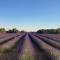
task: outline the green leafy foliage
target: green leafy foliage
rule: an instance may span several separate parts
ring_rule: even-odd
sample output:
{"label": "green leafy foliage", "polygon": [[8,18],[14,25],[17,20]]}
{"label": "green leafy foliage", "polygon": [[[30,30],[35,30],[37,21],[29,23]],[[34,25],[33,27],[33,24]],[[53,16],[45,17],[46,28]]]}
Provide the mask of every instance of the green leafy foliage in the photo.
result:
{"label": "green leafy foliage", "polygon": [[17,33],[19,31],[15,28],[12,29],[7,31],[7,33]]}
{"label": "green leafy foliage", "polygon": [[55,34],[60,33],[60,28],[56,29],[41,29],[36,32],[42,34],[46,33],[51,34]]}
{"label": "green leafy foliage", "polygon": [[0,28],[0,32],[5,32],[5,28]]}

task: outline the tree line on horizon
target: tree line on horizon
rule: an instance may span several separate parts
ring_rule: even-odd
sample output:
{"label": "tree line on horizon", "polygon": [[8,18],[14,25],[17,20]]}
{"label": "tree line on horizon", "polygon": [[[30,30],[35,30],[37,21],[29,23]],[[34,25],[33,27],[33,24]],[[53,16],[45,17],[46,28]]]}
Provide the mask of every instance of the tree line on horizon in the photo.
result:
{"label": "tree line on horizon", "polygon": [[[58,29],[40,29],[35,32],[42,34],[48,33],[46,34],[56,34],[60,33],[60,28],[56,28]],[[17,29],[16,28],[10,29],[6,31],[6,29],[4,28],[0,28],[0,32],[13,33],[22,32],[26,32],[24,30],[20,31]]]}
{"label": "tree line on horizon", "polygon": [[37,33],[44,34],[59,34],[60,32],[60,28],[56,28],[58,29],[41,29],[37,31]]}
{"label": "tree line on horizon", "polygon": [[0,33],[5,33],[3,32],[10,33],[15,33],[20,32],[24,32],[24,30],[20,31],[19,30],[15,28],[7,30],[4,28],[0,28]]}

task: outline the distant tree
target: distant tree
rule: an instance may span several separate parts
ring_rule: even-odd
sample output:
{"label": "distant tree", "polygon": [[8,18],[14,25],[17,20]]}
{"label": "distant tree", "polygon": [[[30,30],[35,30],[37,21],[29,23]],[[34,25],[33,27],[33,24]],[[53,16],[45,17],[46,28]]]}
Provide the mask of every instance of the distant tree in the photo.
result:
{"label": "distant tree", "polygon": [[36,32],[42,34],[46,33],[51,34],[55,34],[60,32],[60,29],[55,30],[57,29],[42,29],[40,30],[39,30]]}
{"label": "distant tree", "polygon": [[9,30],[5,32],[9,33],[13,33],[13,31],[11,30]]}
{"label": "distant tree", "polygon": [[56,29],[47,29],[47,33],[52,34],[56,34]]}
{"label": "distant tree", "polygon": [[5,32],[5,28],[0,28],[0,32]]}
{"label": "distant tree", "polygon": [[45,33],[45,30],[43,29],[39,30],[36,32],[42,34]]}
{"label": "distant tree", "polygon": [[23,30],[19,32],[23,33],[26,31]]}
{"label": "distant tree", "polygon": [[12,29],[7,31],[7,33],[17,33],[19,31],[15,28]]}
{"label": "distant tree", "polygon": [[19,31],[15,28],[13,28],[12,31],[16,33],[17,32]]}
{"label": "distant tree", "polygon": [[58,33],[60,33],[60,28],[59,28],[55,31]]}

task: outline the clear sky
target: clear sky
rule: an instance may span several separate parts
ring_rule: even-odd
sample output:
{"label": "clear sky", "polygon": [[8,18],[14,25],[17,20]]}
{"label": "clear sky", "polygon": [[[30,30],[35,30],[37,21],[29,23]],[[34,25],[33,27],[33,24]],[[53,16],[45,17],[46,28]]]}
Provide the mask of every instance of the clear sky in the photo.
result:
{"label": "clear sky", "polygon": [[60,0],[0,0],[0,27],[5,27],[7,29],[14,28],[14,27],[20,30],[33,31],[43,28],[56,28],[60,27]]}

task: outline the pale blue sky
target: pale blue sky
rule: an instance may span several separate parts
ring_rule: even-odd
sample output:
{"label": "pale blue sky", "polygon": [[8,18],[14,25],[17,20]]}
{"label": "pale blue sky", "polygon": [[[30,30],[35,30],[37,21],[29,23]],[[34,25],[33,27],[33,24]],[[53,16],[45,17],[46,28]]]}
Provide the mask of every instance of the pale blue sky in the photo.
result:
{"label": "pale blue sky", "polygon": [[27,31],[33,31],[37,30],[41,28],[56,28],[60,27],[60,0],[0,0],[0,27],[5,27],[7,29],[14,28],[15,27],[20,30],[24,30],[23,29]]}

